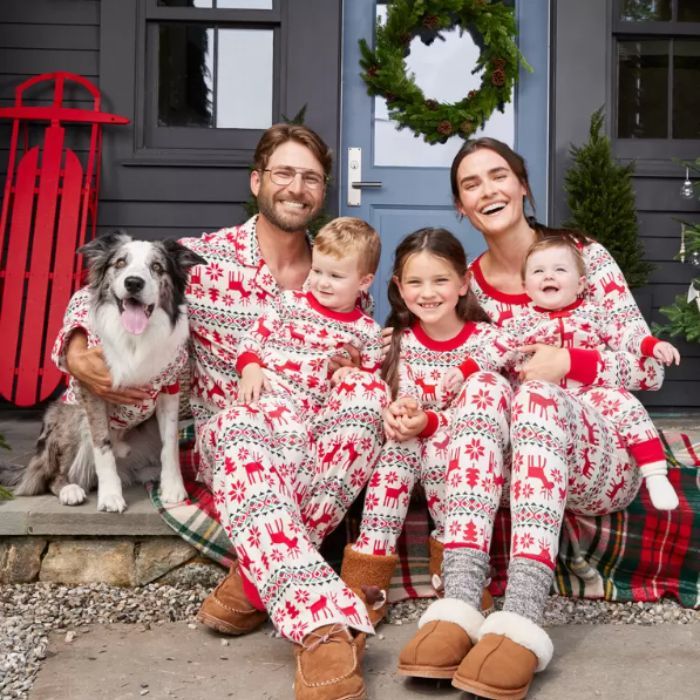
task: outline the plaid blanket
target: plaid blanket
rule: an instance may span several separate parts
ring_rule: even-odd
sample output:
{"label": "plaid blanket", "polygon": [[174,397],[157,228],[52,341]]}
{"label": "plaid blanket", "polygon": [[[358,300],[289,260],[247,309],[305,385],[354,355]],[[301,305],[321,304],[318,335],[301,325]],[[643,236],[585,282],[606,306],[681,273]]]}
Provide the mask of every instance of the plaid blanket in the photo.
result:
{"label": "plaid blanket", "polygon": [[[624,511],[601,517],[584,517],[567,514],[561,536],[561,543],[554,584],[555,591],[562,595],[618,601],[654,601],[664,596],[674,596],[683,606],[697,608],[700,602],[700,441],[693,442],[685,433],[667,432],[662,435],[669,463],[669,478],[680,496],[679,509],[668,513],[657,511],[651,507],[646,490],[642,488],[634,502]],[[193,458],[191,435],[183,435],[181,458],[189,501],[165,507],[159,500],[157,487],[149,487],[150,498],[168,525],[183,538],[213,560],[229,567],[235,555],[218,520],[212,497],[207,489],[193,479],[196,469]],[[391,602],[413,597],[429,597],[435,594],[430,582],[427,545],[429,530],[427,510],[421,499],[413,499],[398,547],[400,561],[389,594]],[[495,595],[502,595],[505,589],[510,535],[510,511],[504,508],[500,510],[496,522],[491,552],[492,568],[490,590]],[[357,518],[346,518],[345,535],[350,540],[357,526]]]}

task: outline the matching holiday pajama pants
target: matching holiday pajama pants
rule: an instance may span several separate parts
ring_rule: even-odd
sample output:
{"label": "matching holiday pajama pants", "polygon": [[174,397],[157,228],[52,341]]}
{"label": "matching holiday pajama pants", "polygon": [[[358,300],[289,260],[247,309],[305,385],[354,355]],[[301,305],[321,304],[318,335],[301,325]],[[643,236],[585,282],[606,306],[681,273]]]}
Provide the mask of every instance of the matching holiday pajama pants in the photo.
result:
{"label": "matching holiday pajama pants", "polygon": [[[639,470],[631,465],[629,455],[618,433],[619,413],[605,415],[592,401],[593,391],[617,392],[622,402],[626,395],[616,390],[587,389],[585,397],[547,382],[530,381],[513,390],[505,378],[492,373],[480,372],[468,378],[463,387],[466,410],[454,430],[463,448],[457,468],[445,480],[445,543],[448,548],[470,547],[489,552],[495,514],[503,493],[508,494],[512,525],[511,558],[530,558],[554,568],[565,508],[582,515],[600,515],[623,509],[634,499],[640,484]],[[503,459],[510,439],[510,469]],[[474,472],[492,477],[488,480],[471,476]],[[637,414],[629,401],[632,416]]]}
{"label": "matching holiday pajama pants", "polygon": [[243,574],[254,586],[279,633],[299,643],[313,628],[339,622],[363,631],[373,631],[363,602],[348,589],[317,551],[321,542],[339,523],[368,478],[383,440],[382,411],[388,400],[386,389],[376,382],[367,382],[367,375],[359,372],[353,389],[347,381],[333,391],[324,406],[316,413],[303,412],[290,394],[263,394],[256,407],[231,405],[214,416],[199,430],[199,450],[211,473],[211,487],[223,525],[236,550]]}
{"label": "matching holiday pajama pants", "polygon": [[[417,481],[423,485],[430,514],[435,524],[432,536],[441,543],[445,540],[445,482],[454,479],[457,472],[472,485],[478,484],[486,493],[499,489],[500,469],[498,477],[494,470],[508,444],[507,440],[496,440],[487,453],[480,444],[475,444],[472,435],[462,429],[466,422],[479,418],[479,407],[487,405],[491,401],[489,378],[494,375],[483,373],[485,380],[480,391],[474,392],[465,384],[446,413],[449,417],[446,425],[427,438],[415,438],[402,442],[387,440],[370,478],[364,504],[360,533],[353,547],[362,554],[395,554],[397,540],[403,528],[411,493]],[[506,416],[508,404],[500,406],[496,412],[497,424],[491,431],[496,435],[507,434]],[[483,473],[476,461],[481,456],[485,457],[487,465]],[[483,420],[487,422],[491,420],[485,416]]]}

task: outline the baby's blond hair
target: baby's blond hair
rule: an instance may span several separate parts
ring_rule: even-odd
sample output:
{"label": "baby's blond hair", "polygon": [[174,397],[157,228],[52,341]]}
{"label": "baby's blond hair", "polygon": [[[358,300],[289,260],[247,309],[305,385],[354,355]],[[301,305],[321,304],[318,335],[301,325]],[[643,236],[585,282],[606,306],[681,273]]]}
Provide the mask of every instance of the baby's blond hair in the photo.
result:
{"label": "baby's blond hair", "polygon": [[375,229],[362,219],[351,217],[338,217],[321,228],[314,240],[314,249],[321,253],[341,259],[350,255],[357,255],[360,275],[374,274],[378,267],[381,251],[381,244],[379,236]]}
{"label": "baby's blond hair", "polygon": [[586,277],[586,268],[582,253],[576,241],[568,234],[563,233],[560,235],[551,235],[540,239],[530,246],[526,253],[521,269],[521,278],[525,280],[527,264],[529,259],[534,253],[539,251],[560,248],[566,249],[570,251],[573,257],[579,276]]}

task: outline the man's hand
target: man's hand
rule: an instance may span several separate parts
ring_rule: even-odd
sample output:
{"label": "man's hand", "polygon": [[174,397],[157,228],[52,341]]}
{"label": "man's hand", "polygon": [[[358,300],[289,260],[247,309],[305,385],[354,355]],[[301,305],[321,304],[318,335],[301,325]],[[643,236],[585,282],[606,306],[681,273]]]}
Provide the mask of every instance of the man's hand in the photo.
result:
{"label": "man's hand", "polygon": [[333,355],[330,359],[329,366],[329,370],[334,373],[339,369],[343,367],[347,367],[353,369],[361,368],[361,356],[360,351],[351,344],[347,343],[343,347],[344,354]]}
{"label": "man's hand", "polygon": [[520,346],[518,350],[523,353],[534,353],[523,365],[519,373],[519,379],[523,382],[531,380],[541,380],[557,384],[564,378],[571,368],[570,354],[567,349],[550,346],[542,343]]}
{"label": "man's hand", "polygon": [[237,396],[239,403],[255,405],[264,389],[270,391],[270,385],[264,374],[261,366],[253,362],[248,364],[243,368]]}
{"label": "man's hand", "polygon": [[653,350],[653,357],[663,363],[664,365],[669,366],[673,364],[679,365],[680,361],[680,355],[678,350],[670,342],[662,341],[655,344]]}
{"label": "man's hand", "polygon": [[88,348],[86,335],[83,331],[77,330],[72,333],[66,348],[65,361],[68,372],[79,381],[81,385],[93,394],[106,401],[117,404],[136,404],[151,397],[149,393],[137,388],[114,388],[109,370],[101,347]]}

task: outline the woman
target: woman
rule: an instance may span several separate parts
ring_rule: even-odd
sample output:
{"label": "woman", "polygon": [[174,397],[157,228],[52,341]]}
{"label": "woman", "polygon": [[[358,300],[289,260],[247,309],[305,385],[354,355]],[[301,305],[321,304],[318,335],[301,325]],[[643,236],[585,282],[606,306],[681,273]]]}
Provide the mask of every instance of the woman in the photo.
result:
{"label": "woman", "polygon": [[[418,633],[400,654],[399,671],[407,675],[453,679],[453,685],[485,698],[525,698],[534,673],[547,667],[553,651],[551,640],[541,626],[545,604],[551,585],[565,509],[581,515],[600,515],[623,509],[633,500],[639,487],[639,476],[617,438],[614,417],[596,407],[595,386],[608,385],[634,390],[659,388],[663,379],[662,365],[653,359],[638,360],[627,353],[553,347],[539,344],[520,348],[530,355],[520,374],[521,384],[514,392],[503,376],[480,371],[464,382],[473,406],[460,428],[466,435],[459,442],[469,446],[446,486],[444,580],[445,598],[432,604],[420,620]],[[535,241],[548,235],[548,229],[524,214],[524,203],[532,200],[524,160],[499,140],[483,138],[466,142],[452,162],[451,181],[455,207],[483,234],[488,250],[471,265],[471,285],[480,303],[495,322],[507,329],[514,318],[528,311],[529,297],[522,292],[521,269],[527,250]],[[571,232],[581,248],[589,279],[583,295],[606,308],[619,325],[637,324],[644,335],[650,334],[616,263],[602,246],[575,232]],[[485,621],[479,611],[481,592],[489,571],[489,550],[496,511],[503,493],[512,513],[511,555],[504,607]],[[566,376],[591,385],[590,398],[567,395],[558,384]]]}

